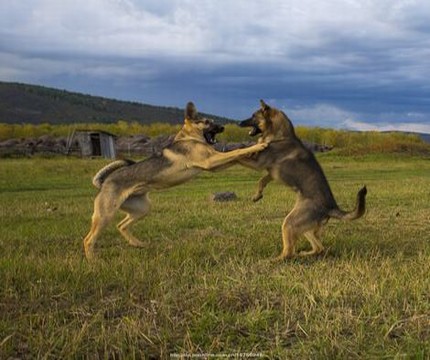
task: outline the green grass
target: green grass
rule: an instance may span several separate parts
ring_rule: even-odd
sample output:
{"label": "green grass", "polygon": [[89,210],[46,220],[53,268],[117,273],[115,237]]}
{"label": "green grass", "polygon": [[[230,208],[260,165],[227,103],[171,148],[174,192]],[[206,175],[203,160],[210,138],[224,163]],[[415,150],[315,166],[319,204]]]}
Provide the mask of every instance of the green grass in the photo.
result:
{"label": "green grass", "polygon": [[[368,211],[363,219],[349,223],[333,220],[327,225],[323,240],[327,250],[324,256],[277,263],[270,262],[281,250],[280,228],[284,217],[294,204],[294,192],[274,182],[269,185],[262,200],[255,204],[250,201],[259,173],[239,167],[218,173],[205,173],[189,183],[161,192],[151,194],[152,212],[134,228],[134,232],[147,246],[141,250],[129,247],[112,224],[96,245],[97,260],[90,265],[83,259],[82,240],[89,228],[95,190],[91,185],[91,176],[106,162],[100,160],[60,159],[0,159],[0,358],[43,359],[73,358],[104,359],[174,358],[178,354],[261,354],[267,358],[320,359],[430,358],[430,159],[373,155],[354,158],[325,154],[319,157],[340,206],[346,209],[353,208],[356,193],[362,184],[368,185]],[[240,199],[229,203],[213,203],[208,200],[214,191],[235,191]],[[298,248],[305,248],[309,245],[302,240]]]}

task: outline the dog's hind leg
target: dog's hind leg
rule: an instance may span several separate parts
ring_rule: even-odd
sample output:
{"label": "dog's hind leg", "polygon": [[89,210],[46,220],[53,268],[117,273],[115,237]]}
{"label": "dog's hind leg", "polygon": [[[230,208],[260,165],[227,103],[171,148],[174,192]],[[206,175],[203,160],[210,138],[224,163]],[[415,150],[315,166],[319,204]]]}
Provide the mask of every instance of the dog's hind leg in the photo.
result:
{"label": "dog's hind leg", "polygon": [[294,257],[295,253],[295,246],[298,236],[297,232],[291,221],[290,213],[285,219],[282,226],[282,231],[283,249],[281,253],[276,260],[283,260]]}
{"label": "dog's hind leg", "polygon": [[147,194],[140,196],[131,196],[122,204],[120,208],[128,214],[126,216],[117,226],[118,229],[131,246],[138,247],[142,247],[145,245],[129,232],[128,227],[135,223],[138,220],[142,218],[147,215],[150,210],[150,202]]}
{"label": "dog's hind leg", "polygon": [[267,184],[273,180],[272,176],[270,174],[266,174],[266,175],[259,179],[257,187],[257,191],[253,197],[252,196],[252,201],[256,202],[260,200],[263,196],[263,191]]}
{"label": "dog's hind leg", "polygon": [[317,227],[312,230],[308,231],[304,233],[305,236],[310,243],[312,247],[312,250],[308,251],[304,251],[300,252],[299,256],[305,256],[316,255],[321,253],[324,251],[324,247],[321,242],[320,239],[322,230],[322,226],[318,225]]}
{"label": "dog's hind leg", "polygon": [[279,258],[284,259],[293,257],[295,254],[295,245],[298,238],[303,234],[306,236],[311,243],[312,247],[312,251],[304,255],[308,255],[322,252],[324,248],[319,239],[321,226],[316,219],[317,215],[313,212],[312,203],[307,200],[299,198],[293,210],[288,214],[283,223],[282,227],[283,249]]}
{"label": "dog's hind leg", "polygon": [[111,221],[115,214],[117,207],[115,203],[116,198],[105,192],[101,191],[96,198],[94,204],[94,212],[92,218],[92,223],[91,228],[89,232],[84,239],[83,243],[84,245],[85,255],[88,260],[92,259],[94,255],[94,247],[95,243],[101,232]]}

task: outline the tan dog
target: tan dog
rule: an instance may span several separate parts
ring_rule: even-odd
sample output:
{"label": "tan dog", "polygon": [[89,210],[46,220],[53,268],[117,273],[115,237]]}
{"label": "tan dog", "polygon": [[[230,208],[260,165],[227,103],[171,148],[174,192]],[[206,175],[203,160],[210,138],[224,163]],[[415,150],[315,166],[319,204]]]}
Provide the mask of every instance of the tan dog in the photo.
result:
{"label": "tan dog", "polygon": [[[163,150],[163,154],[155,155],[143,161],[135,163],[131,161],[116,161],[101,169],[94,177],[93,184],[101,189],[94,202],[94,209],[91,228],[84,240],[84,248],[87,259],[92,259],[95,243],[101,232],[112,220],[117,210],[120,209],[127,213],[126,217],[118,224],[119,231],[132,246],[141,247],[143,244],[129,232],[129,227],[137,221],[147,215],[150,209],[150,202],[148,196],[149,191],[163,189],[184,183],[199,174],[202,170],[214,170],[247,155],[263,150],[267,145],[262,143],[246,148],[224,153],[217,152],[212,146],[216,134],[222,132],[224,128],[207,119],[199,117],[194,104],[188,103],[186,108],[184,124],[176,136],[172,144]],[[190,163],[197,166],[189,166]]]}
{"label": "tan dog", "polygon": [[[355,209],[349,212],[345,212],[338,207],[323,171],[311,151],[305,147],[295,133],[293,125],[284,113],[267,105],[261,99],[261,109],[255,112],[250,119],[242,121],[239,125],[245,127],[251,127],[250,136],[261,134],[258,143],[270,143],[267,148],[251,157],[238,159],[238,163],[257,170],[267,170],[268,174],[259,179],[257,192],[253,198],[254,202],[260,200],[263,196],[263,191],[267,184],[274,179],[293,188],[297,193],[297,201],[292,211],[287,215],[282,226],[282,234],[283,248],[279,259],[286,259],[295,256],[295,246],[300,235],[304,234],[311,244],[312,250],[300,253],[303,255],[312,255],[321,253],[325,249],[320,240],[323,225],[331,218],[346,220],[354,220],[359,218],[364,214],[367,190],[365,186],[357,193],[357,203]],[[200,164],[191,164],[196,167]]]}
{"label": "tan dog", "polygon": [[331,218],[346,220],[352,220],[360,218],[365,213],[365,198],[367,191],[365,186],[357,193],[357,201],[355,209],[350,212],[345,212],[338,207],[327,180],[320,166],[312,152],[306,148],[296,135],[292,123],[284,113],[274,108],[270,107],[261,100],[261,108],[253,114],[251,118],[240,122],[241,127],[251,127],[250,136],[261,134],[258,142],[269,142],[269,147],[250,158],[239,159],[241,164],[252,168],[262,170],[266,169],[269,173],[259,180],[257,192],[252,199],[256,201],[262,198],[265,186],[274,179],[293,188],[297,193],[297,200],[293,209],[284,220],[282,228],[283,249],[279,259],[292,258],[295,254],[295,245],[299,236],[304,234],[312,246],[312,250],[300,253],[303,255],[312,255],[321,253],[324,249],[320,239],[323,225]]}

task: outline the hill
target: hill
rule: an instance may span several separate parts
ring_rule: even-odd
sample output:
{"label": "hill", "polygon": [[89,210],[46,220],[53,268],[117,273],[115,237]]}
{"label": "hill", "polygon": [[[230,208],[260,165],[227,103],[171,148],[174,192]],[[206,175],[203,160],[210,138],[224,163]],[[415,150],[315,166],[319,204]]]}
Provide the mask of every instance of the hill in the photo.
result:
{"label": "hill", "polygon": [[[183,123],[183,110],[175,107],[162,107],[134,102],[122,101],[40,86],[16,83],[0,82],[0,123],[25,123],[34,124],[47,123],[56,124],[79,123],[111,123],[119,120],[136,121],[145,124],[160,122],[175,124]],[[222,123],[229,123],[229,119],[201,113]]]}
{"label": "hill", "polygon": [[408,133],[414,135],[418,135],[424,142],[429,143],[430,143],[430,134],[424,133]]}

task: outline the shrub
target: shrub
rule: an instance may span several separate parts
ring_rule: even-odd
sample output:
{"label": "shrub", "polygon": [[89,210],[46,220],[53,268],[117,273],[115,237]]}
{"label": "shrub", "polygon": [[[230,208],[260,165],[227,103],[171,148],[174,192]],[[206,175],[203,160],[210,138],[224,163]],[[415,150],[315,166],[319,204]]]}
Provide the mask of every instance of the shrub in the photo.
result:
{"label": "shrub", "polygon": [[[371,152],[381,152],[386,153],[393,152],[430,153],[430,146],[417,135],[398,132],[383,133],[374,131],[363,132],[318,128],[314,128],[298,126],[295,131],[299,137],[306,142],[331,146],[345,154],[359,154]],[[35,138],[48,134],[54,136],[67,136],[75,129],[94,129],[106,131],[119,136],[143,134],[152,137],[175,134],[180,129],[181,125],[174,125],[160,122],[144,125],[137,122],[129,122],[121,120],[116,123],[106,124],[95,123],[54,125],[46,123],[38,125],[28,124],[6,124],[0,123],[0,141],[15,138]],[[219,140],[225,142],[246,142],[252,139],[248,135],[249,129],[241,128],[234,124],[226,124],[224,133],[218,135]]]}

